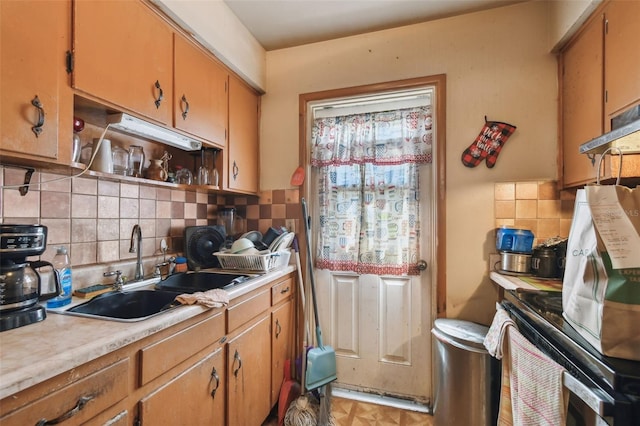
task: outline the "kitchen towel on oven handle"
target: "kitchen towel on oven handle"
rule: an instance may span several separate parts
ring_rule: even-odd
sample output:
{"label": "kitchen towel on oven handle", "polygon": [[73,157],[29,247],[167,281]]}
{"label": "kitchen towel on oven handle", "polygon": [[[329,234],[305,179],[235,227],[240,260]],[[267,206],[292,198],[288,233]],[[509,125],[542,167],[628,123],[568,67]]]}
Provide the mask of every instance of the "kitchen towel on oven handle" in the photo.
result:
{"label": "kitchen towel on oven handle", "polygon": [[618,185],[601,185],[599,183],[577,190],[573,217],[567,247],[565,270],[563,281],[563,316],[575,330],[603,355],[640,361],[640,335],[637,331],[637,325],[640,321],[640,188],[630,188]]}

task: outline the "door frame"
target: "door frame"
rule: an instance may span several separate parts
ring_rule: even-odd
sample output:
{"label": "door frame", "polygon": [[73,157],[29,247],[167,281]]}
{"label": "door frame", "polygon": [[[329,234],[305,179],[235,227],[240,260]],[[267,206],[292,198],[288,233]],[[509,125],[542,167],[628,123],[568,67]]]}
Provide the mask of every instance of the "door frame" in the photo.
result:
{"label": "door frame", "polygon": [[[305,168],[305,175],[310,177],[310,153],[307,145],[307,136],[310,130],[308,120],[308,104],[315,101],[408,89],[429,86],[435,87],[436,92],[435,111],[435,119],[436,136],[433,147],[436,170],[435,174],[436,220],[435,233],[434,237],[437,242],[434,255],[435,263],[428,268],[435,268],[435,284],[436,318],[446,317],[446,200],[445,196],[446,184],[446,74],[429,76],[379,83],[301,94],[299,96],[299,164]],[[305,179],[300,189],[300,195],[310,200],[309,193],[310,183]],[[306,227],[301,226],[299,231],[303,241],[306,237]],[[301,265],[306,265],[306,254],[301,250]],[[307,280],[308,269],[303,266],[303,277]],[[300,213],[302,225],[304,219]]]}

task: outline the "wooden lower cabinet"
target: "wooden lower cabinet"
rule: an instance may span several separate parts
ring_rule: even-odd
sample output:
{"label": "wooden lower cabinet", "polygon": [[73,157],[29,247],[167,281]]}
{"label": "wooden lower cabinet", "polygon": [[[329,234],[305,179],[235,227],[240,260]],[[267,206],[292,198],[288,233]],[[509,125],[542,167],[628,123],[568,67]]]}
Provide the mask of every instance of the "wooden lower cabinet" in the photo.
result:
{"label": "wooden lower cabinet", "polygon": [[271,409],[270,396],[271,383],[270,328],[270,315],[266,313],[254,320],[245,330],[229,341],[227,356],[228,397],[228,425],[260,425],[268,415]]}
{"label": "wooden lower cabinet", "polygon": [[195,425],[199,424],[213,426],[226,424],[225,411],[225,391],[226,387],[224,348],[219,347],[189,368],[141,400],[139,404],[139,415],[140,425]]}
{"label": "wooden lower cabinet", "polygon": [[[295,322],[294,315],[294,301],[288,300],[273,310],[271,327],[272,331],[271,347],[272,361],[271,396],[271,404],[274,405],[278,402],[280,390],[284,377],[284,366],[287,359],[291,359],[291,367],[296,363],[292,360],[294,343],[294,326]],[[293,372],[291,371],[291,375],[293,378]]]}
{"label": "wooden lower cabinet", "polygon": [[0,426],[36,425],[40,420],[64,424],[155,425],[261,425],[275,404],[282,380],[283,361],[293,353],[294,318],[295,302],[293,298],[295,283],[294,274],[289,274],[232,301],[227,309],[214,309],[188,319],[1,400],[0,405]]}

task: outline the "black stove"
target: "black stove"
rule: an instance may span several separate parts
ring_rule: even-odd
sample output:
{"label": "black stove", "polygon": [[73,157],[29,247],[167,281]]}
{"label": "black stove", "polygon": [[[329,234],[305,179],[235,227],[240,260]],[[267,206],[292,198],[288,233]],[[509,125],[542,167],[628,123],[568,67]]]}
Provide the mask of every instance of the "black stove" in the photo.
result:
{"label": "black stove", "polygon": [[608,357],[601,354],[577,333],[562,317],[562,292],[552,292],[506,291],[502,306],[507,310],[522,334],[557,363],[563,366],[576,381],[588,388],[597,401],[590,401],[600,409],[600,415],[616,425],[640,425],[640,362]]}

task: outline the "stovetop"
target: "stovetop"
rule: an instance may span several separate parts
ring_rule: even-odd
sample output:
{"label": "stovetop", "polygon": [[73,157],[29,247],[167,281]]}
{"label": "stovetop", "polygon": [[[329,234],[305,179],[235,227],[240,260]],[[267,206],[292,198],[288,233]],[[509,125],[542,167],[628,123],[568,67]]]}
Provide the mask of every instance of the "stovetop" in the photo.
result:
{"label": "stovetop", "polygon": [[585,374],[602,386],[626,394],[640,396],[640,362],[608,357],[601,354],[579,335],[571,325],[564,321],[562,314],[562,292],[519,292],[507,291],[505,295],[505,300],[518,310],[535,329],[545,337],[554,347],[565,355],[566,359],[573,363]]}

